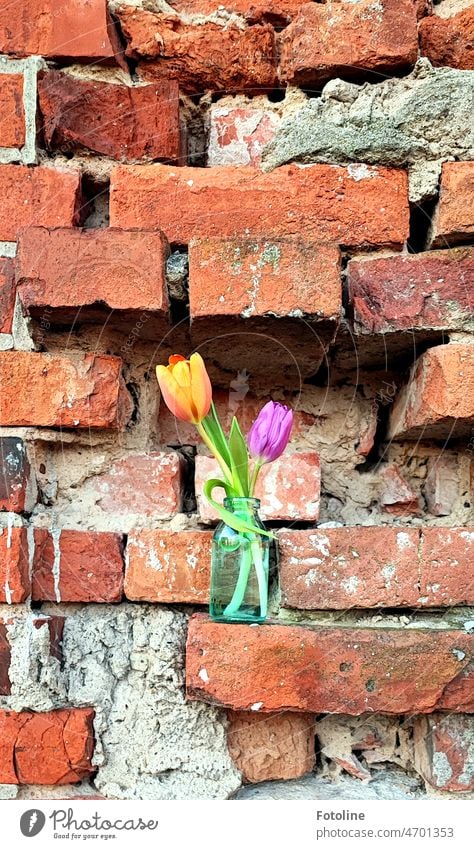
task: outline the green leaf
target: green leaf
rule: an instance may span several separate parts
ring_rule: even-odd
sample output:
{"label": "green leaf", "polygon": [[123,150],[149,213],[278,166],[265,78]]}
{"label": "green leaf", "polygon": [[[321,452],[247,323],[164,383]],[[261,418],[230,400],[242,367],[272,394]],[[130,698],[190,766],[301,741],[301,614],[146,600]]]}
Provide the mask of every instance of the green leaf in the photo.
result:
{"label": "green leaf", "polygon": [[228,526],[240,533],[258,533],[273,539],[275,535],[270,532],[238,517],[233,513],[225,508],[212,497],[212,491],[216,488],[223,488],[229,498],[234,494],[229,486],[225,482],[218,479],[210,479],[203,485],[203,492],[208,501],[219,516]]}
{"label": "green leaf", "polygon": [[214,403],[212,401],[210,413],[202,420],[202,424],[207,434],[212,441],[221,456],[229,468],[231,467],[231,461],[229,447],[228,443],[217,415]]}
{"label": "green leaf", "polygon": [[234,416],[232,421],[229,439],[229,445],[231,460],[231,467],[233,476],[236,483],[238,482],[241,493],[244,497],[249,497],[249,474],[248,467],[249,459],[247,445],[240,428],[237,418]]}

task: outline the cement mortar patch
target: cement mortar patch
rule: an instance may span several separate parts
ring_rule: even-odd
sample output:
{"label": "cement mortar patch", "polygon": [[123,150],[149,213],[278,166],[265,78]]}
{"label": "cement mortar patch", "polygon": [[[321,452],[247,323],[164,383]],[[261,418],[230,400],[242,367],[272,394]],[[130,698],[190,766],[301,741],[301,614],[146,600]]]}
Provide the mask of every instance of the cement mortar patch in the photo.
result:
{"label": "cement mortar patch", "polygon": [[[96,712],[94,765],[98,768],[93,782],[98,791],[109,797],[129,799],[225,799],[240,787],[241,780],[227,750],[225,713],[202,703],[186,703],[184,693],[184,658],[187,618],[183,613],[157,606],[124,604],[119,607],[96,605],[45,606],[53,615],[66,615],[63,644],[64,666],[49,655],[48,628],[34,628],[31,614],[18,615],[8,627],[12,656],[10,671],[13,695],[0,700],[0,706],[16,710],[29,709],[43,711],[65,706],[92,706]],[[12,618],[11,609],[6,608],[5,618]]]}
{"label": "cement mortar patch", "polygon": [[321,98],[308,100],[299,111],[284,119],[275,136],[262,150],[262,168],[267,171],[290,161],[306,163],[323,162],[343,163],[354,162],[400,167],[409,166],[410,201],[417,203],[436,195],[442,162],[449,160],[469,160],[474,158],[474,127],[472,121],[472,106],[474,95],[474,72],[445,68],[433,68],[427,59],[420,59],[412,73],[401,79],[393,78],[382,83],[357,85],[337,79],[330,81],[323,89]]}

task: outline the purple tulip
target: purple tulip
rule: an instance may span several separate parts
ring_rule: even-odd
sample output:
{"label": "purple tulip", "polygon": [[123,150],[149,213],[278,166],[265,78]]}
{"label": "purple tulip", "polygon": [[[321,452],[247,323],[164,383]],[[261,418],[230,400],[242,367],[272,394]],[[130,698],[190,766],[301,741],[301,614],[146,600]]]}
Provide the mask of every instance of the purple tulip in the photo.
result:
{"label": "purple tulip", "polygon": [[282,454],[288,444],[293,423],[293,410],[277,402],[269,401],[262,409],[249,432],[247,441],[250,454],[261,463],[272,462]]}

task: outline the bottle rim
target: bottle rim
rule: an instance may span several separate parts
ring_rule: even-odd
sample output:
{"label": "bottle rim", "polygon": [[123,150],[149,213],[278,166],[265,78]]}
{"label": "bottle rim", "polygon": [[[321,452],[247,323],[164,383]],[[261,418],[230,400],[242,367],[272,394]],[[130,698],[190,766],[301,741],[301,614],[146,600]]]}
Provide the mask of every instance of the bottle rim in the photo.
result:
{"label": "bottle rim", "polygon": [[260,499],[254,497],[236,496],[224,498],[224,502],[223,503],[226,508],[239,506],[246,507],[252,507],[256,509],[260,508],[261,503]]}

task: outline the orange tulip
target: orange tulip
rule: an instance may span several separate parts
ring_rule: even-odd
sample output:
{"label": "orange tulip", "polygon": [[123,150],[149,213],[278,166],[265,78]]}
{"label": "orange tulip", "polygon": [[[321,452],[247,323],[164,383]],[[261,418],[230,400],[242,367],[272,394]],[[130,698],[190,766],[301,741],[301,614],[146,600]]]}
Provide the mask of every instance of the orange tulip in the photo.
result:
{"label": "orange tulip", "polygon": [[202,357],[197,353],[193,353],[188,361],[182,355],[175,355],[169,356],[169,366],[157,365],[156,370],[157,378],[164,401],[172,413],[180,420],[198,424],[209,412],[212,400],[212,387]]}

